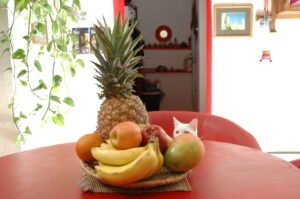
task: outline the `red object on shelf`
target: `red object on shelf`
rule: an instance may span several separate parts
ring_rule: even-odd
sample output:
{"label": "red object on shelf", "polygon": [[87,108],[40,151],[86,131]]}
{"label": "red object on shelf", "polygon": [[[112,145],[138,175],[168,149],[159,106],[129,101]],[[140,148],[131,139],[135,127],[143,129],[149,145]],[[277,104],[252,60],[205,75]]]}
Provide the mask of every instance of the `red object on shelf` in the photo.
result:
{"label": "red object on shelf", "polygon": [[172,36],[172,31],[170,27],[166,25],[162,25],[158,27],[155,32],[156,39],[161,42],[166,42],[170,40]]}

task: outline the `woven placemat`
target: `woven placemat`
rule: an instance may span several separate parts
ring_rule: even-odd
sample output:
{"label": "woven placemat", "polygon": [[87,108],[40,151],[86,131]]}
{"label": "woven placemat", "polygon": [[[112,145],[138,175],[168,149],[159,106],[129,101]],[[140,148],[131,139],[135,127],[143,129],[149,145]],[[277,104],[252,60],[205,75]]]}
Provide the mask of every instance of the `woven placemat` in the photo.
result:
{"label": "woven placemat", "polygon": [[99,180],[85,173],[82,178],[80,182],[80,186],[82,191],[86,192],[103,193],[132,193],[136,194],[137,193],[144,193],[163,192],[184,191],[190,191],[192,190],[190,184],[189,184],[187,179],[185,178],[177,182],[165,185],[152,187],[138,188],[132,188],[128,189],[128,188],[117,187],[101,183]]}

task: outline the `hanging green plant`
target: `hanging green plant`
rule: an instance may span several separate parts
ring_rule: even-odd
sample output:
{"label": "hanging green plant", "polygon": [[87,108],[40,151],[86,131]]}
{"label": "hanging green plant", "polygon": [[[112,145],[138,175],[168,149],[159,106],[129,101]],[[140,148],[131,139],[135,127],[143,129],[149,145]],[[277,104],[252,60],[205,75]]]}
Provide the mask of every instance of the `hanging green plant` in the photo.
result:
{"label": "hanging green plant", "polygon": [[[60,126],[64,125],[64,107],[74,107],[75,103],[71,96],[68,95],[67,78],[75,76],[78,69],[84,67],[84,62],[78,58],[76,53],[73,49],[73,45],[78,42],[78,38],[72,33],[72,29],[68,25],[70,21],[77,21],[76,14],[80,9],[80,0],[14,0],[12,11],[13,18],[9,29],[0,33],[0,44],[10,44],[0,54],[10,53],[12,61],[12,67],[7,67],[5,71],[11,71],[14,86],[12,99],[9,105],[12,112],[14,123],[19,132],[17,140],[17,144],[23,144],[27,135],[32,133],[30,126],[30,120],[35,117],[39,117],[42,122],[51,119],[53,123]],[[25,101],[18,99],[18,92],[25,92],[30,99],[30,105],[24,105]],[[20,28],[16,24],[16,20],[24,20],[26,30],[20,37]]]}

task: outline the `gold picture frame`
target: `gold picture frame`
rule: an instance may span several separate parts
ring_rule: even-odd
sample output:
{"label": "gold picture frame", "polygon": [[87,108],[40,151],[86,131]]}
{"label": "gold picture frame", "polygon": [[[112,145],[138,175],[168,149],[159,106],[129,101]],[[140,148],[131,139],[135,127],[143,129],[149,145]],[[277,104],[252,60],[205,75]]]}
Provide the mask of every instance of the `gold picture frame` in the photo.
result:
{"label": "gold picture frame", "polygon": [[214,36],[217,37],[223,37],[244,36],[252,36],[252,32],[253,10],[253,5],[251,4],[215,4],[214,7]]}

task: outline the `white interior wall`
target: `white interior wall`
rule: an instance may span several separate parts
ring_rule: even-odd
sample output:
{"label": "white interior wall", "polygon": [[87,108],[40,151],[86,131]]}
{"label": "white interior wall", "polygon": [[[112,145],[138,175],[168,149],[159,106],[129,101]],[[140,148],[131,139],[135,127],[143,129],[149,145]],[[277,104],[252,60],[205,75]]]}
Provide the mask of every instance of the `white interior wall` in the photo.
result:
{"label": "white interior wall", "polygon": [[[10,104],[13,90],[12,77],[12,71],[6,71],[7,68],[11,66],[10,54],[6,53],[0,56],[0,156],[7,154],[13,153],[20,150],[15,144],[15,141],[17,137],[17,132],[15,127],[13,123],[12,114],[11,110],[8,108],[8,104]],[[9,26],[9,18],[8,9],[0,8],[0,31],[6,31]],[[2,54],[3,50],[10,46],[7,44],[0,44],[0,54]]]}
{"label": "white interior wall", "polygon": [[[212,113],[218,115],[228,118],[239,124],[253,134],[261,145],[264,151],[300,151],[299,139],[300,137],[299,115],[300,109],[300,95],[299,91],[300,79],[299,77],[300,73],[297,45],[300,41],[300,19],[278,19],[276,22],[276,33],[271,33],[260,27],[258,21],[255,21],[255,14],[258,9],[263,10],[263,1],[244,1],[232,0],[231,3],[253,3],[253,33],[251,37],[213,37],[212,84]],[[264,61],[259,62],[263,50],[270,50],[273,62]],[[226,0],[213,0],[212,3],[226,3]]]}
{"label": "white interior wall", "polygon": [[192,4],[192,0],[153,0],[149,1],[141,0],[133,0],[132,3],[138,7],[138,12],[139,22],[138,27],[143,34],[144,39],[146,43],[152,43],[157,42],[155,35],[155,29],[161,25],[167,25],[171,28],[173,35],[170,41],[174,41],[176,36],[178,42],[187,42],[187,40],[190,35],[191,11]]}

